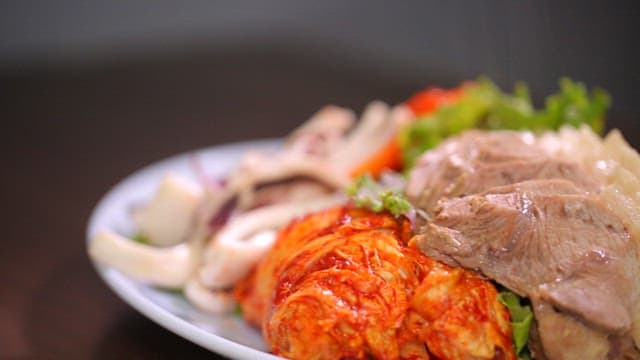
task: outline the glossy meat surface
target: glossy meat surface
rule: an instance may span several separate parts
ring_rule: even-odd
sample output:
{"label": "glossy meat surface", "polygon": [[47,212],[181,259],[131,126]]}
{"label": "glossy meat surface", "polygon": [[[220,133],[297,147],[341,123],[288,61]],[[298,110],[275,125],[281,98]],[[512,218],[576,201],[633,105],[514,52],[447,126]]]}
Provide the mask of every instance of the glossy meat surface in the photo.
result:
{"label": "glossy meat surface", "polygon": [[236,286],[235,292],[247,320],[260,327],[273,353],[292,359],[418,359],[422,358],[473,359],[514,358],[508,313],[499,301],[493,285],[469,271],[453,268],[430,259],[415,248],[407,245],[411,235],[409,223],[385,214],[377,214],[349,207],[338,207],[309,215],[292,223],[283,230],[270,254],[260,263],[252,275]]}

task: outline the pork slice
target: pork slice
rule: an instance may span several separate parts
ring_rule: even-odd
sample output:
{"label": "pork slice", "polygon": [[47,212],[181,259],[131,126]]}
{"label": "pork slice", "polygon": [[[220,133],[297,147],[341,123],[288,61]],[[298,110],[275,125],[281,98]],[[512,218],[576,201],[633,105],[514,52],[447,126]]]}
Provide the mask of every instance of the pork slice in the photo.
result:
{"label": "pork slice", "polygon": [[596,250],[585,254],[580,263],[576,263],[576,270],[568,276],[559,281],[555,281],[542,284],[537,288],[541,299],[553,305],[559,310],[567,312],[589,321],[598,328],[611,333],[623,333],[631,328],[633,304],[629,301],[634,295],[630,288],[626,288],[622,286],[633,286],[633,277],[619,283],[610,280],[620,275],[628,273],[626,268],[632,267],[628,271],[633,271],[633,261],[614,261],[601,250]]}
{"label": "pork slice", "polygon": [[540,340],[545,346],[542,352],[545,358],[557,360],[591,360],[606,359],[611,347],[607,335],[601,331],[589,328],[573,317],[557,311],[550,305],[544,302],[534,301],[533,308],[537,326],[536,330]]}
{"label": "pork slice", "polygon": [[509,194],[514,192],[518,192],[530,194],[586,194],[590,193],[589,189],[577,185],[574,181],[558,178],[554,178],[552,179],[536,179],[523,181],[500,186],[496,186],[484,191],[478,193],[479,195],[494,194]]}
{"label": "pork slice", "polygon": [[[456,199],[441,199],[435,209],[437,216],[434,222],[428,223],[420,235],[416,236],[414,241],[429,255],[454,266],[466,266],[477,271],[481,269],[481,265],[486,263],[485,256],[478,256],[489,250],[497,254],[507,251],[506,244],[491,242],[497,239],[511,239],[516,230],[517,224],[531,218],[519,216],[517,193],[522,193],[528,196],[551,193],[558,194],[586,194],[585,190],[579,188],[571,181],[559,179],[549,180],[531,180],[518,183],[495,187],[474,197],[469,196]],[[481,202],[490,205],[484,196],[489,196],[494,199],[499,199],[503,206],[489,209],[480,207]],[[459,229],[466,226],[473,227],[473,241],[463,238]],[[522,296],[527,291],[512,288]],[[468,217],[473,217],[473,223],[469,223]],[[529,279],[523,279],[519,282],[527,283]],[[506,195],[501,197],[497,195]]]}
{"label": "pork slice", "polygon": [[543,150],[528,141],[526,136],[510,132],[499,132],[490,136],[489,133],[472,132],[425,154],[411,174],[408,182],[407,193],[411,200],[429,213],[432,213],[434,206],[439,199],[458,197],[482,192],[497,186],[501,186],[529,180],[542,179],[565,179],[573,182],[580,187],[594,191],[600,186],[578,163],[549,157]]}
{"label": "pork slice", "polygon": [[[535,327],[531,329],[530,338],[530,344],[534,341],[532,352],[535,359],[585,360],[610,359],[632,360],[640,358],[640,354],[635,346],[631,337],[627,336],[611,336],[602,330],[587,326],[579,319],[556,309],[548,303],[539,299],[532,299],[535,322]],[[537,345],[545,345],[544,349]]]}
{"label": "pork slice", "polygon": [[[638,285],[634,276],[639,274],[636,247],[620,220],[593,194],[542,194],[543,181],[524,189],[515,186],[512,193],[487,193],[442,201],[436,217],[415,240],[426,254],[451,264],[474,269],[523,296],[541,293],[549,300],[569,311],[582,315],[594,323],[613,331],[627,331],[630,326],[630,299]],[[581,302],[571,301],[580,296],[576,291],[586,294],[600,294],[599,298]],[[595,313],[594,308],[599,304],[608,304],[608,314]],[[615,307],[622,307],[616,317],[609,316]]]}
{"label": "pork slice", "polygon": [[476,165],[473,172],[469,173],[466,177],[464,186],[458,190],[459,193],[445,194],[447,197],[468,195],[483,192],[495,187],[517,183],[530,180],[547,179],[564,179],[572,182],[579,187],[590,190],[597,190],[599,184],[588,175],[579,164],[551,158],[540,158],[538,159],[520,159],[497,163],[487,164],[482,163]]}
{"label": "pork slice", "polygon": [[[619,219],[602,202],[598,195],[585,192],[579,188],[553,180],[553,186],[548,187],[548,179],[501,187],[481,194],[441,201],[435,219],[425,227],[424,232],[412,240],[428,255],[452,265],[473,269],[492,279],[523,296],[539,299],[592,330],[606,334],[610,342],[628,343],[629,334],[640,297],[639,287],[640,263],[637,258],[636,245]],[[551,336],[541,335],[545,353],[556,346]],[[542,318],[537,317],[542,327],[546,319]]]}
{"label": "pork slice", "polygon": [[509,131],[482,132],[476,129],[445,141],[436,149],[426,152],[419,160],[411,172],[407,186],[407,195],[415,203],[424,209],[430,208],[443,194],[452,193],[464,183],[464,176],[474,172],[474,167],[479,163],[488,164],[505,162],[514,160],[531,159],[546,157],[546,153],[541,149],[533,145],[535,141],[533,134]]}

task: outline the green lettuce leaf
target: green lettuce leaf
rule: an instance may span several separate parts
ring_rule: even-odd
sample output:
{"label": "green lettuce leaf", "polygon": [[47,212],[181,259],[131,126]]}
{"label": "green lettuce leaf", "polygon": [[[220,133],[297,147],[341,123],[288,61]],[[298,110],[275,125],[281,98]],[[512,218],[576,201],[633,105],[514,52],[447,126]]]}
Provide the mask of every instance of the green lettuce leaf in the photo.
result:
{"label": "green lettuce leaf", "polygon": [[135,233],[131,238],[132,241],[143,244],[150,244],[150,242],[148,238],[140,233]]}
{"label": "green lettuce leaf", "polygon": [[346,190],[347,195],[353,200],[356,206],[368,209],[377,212],[388,211],[396,217],[403,215],[408,216],[414,209],[410,202],[406,198],[402,191],[404,183],[394,187],[388,183],[386,184],[376,182],[370,175],[366,174],[358,177]]}
{"label": "green lettuce leaf", "polygon": [[522,299],[514,293],[504,288],[499,294],[499,299],[507,308],[510,314],[514,347],[516,353],[520,359],[525,359],[530,358],[528,350],[526,346],[528,341],[530,327],[533,319],[533,315],[530,305],[522,305]]}
{"label": "green lettuce leaf", "polygon": [[403,129],[399,136],[405,170],[410,169],[416,160],[423,152],[436,146],[446,138],[471,128],[492,129],[531,130],[533,131],[556,130],[564,125],[578,126],[586,124],[592,127],[595,132],[600,133],[604,130],[604,116],[611,102],[609,95],[602,89],[594,89],[590,94],[584,84],[563,77],[559,82],[559,91],[547,97],[544,109],[536,110],[532,104],[528,87],[522,82],[516,83],[513,93],[502,92],[491,80],[485,77],[481,77],[472,85],[467,86],[457,102],[442,106],[432,113],[421,117]]}

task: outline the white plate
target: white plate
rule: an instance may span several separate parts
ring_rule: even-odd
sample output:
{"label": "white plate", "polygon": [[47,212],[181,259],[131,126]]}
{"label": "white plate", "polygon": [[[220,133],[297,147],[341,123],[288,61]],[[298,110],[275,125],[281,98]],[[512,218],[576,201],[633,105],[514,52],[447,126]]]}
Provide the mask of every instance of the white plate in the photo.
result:
{"label": "white plate", "polygon": [[[113,269],[94,263],[98,273],[113,291],[134,308],[147,317],[173,332],[205,348],[234,359],[280,359],[266,352],[266,346],[259,331],[249,326],[237,315],[214,316],[203,312],[194,307],[180,294],[161,290],[137,281]],[[248,150],[262,150],[275,149],[280,142],[276,140],[259,140],[213,147],[175,156],[148,166],[127,177],[110,190],[99,202],[91,215],[87,231],[88,242],[99,229],[109,229],[121,234],[130,235],[134,230],[129,214],[132,206],[143,202],[150,198],[164,174],[170,171],[194,180],[196,176],[192,166],[192,156],[196,155],[207,173],[218,178],[231,170],[241,155]]]}

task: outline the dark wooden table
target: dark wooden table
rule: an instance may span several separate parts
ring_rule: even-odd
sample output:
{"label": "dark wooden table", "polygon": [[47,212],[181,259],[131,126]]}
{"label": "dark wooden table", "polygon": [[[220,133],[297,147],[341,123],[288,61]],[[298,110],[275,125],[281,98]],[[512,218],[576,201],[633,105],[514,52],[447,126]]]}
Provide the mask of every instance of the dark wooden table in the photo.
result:
{"label": "dark wooden table", "polygon": [[[286,52],[266,49],[250,50],[227,49],[220,52],[152,61],[114,61],[98,66],[76,65],[6,69],[1,72],[2,164],[2,233],[0,246],[0,357],[91,358],[215,358],[211,353],[171,333],[134,311],[109,290],[98,277],[86,255],[85,234],[88,218],[95,204],[112,185],[138,168],[173,154],[205,146],[254,138],[282,136],[322,106],[331,103],[352,107],[359,111],[371,98],[397,102],[422,85],[439,78],[400,79],[393,76],[393,71],[377,72],[346,65],[321,63]],[[622,127],[637,148],[637,116],[612,115],[612,125]]]}

